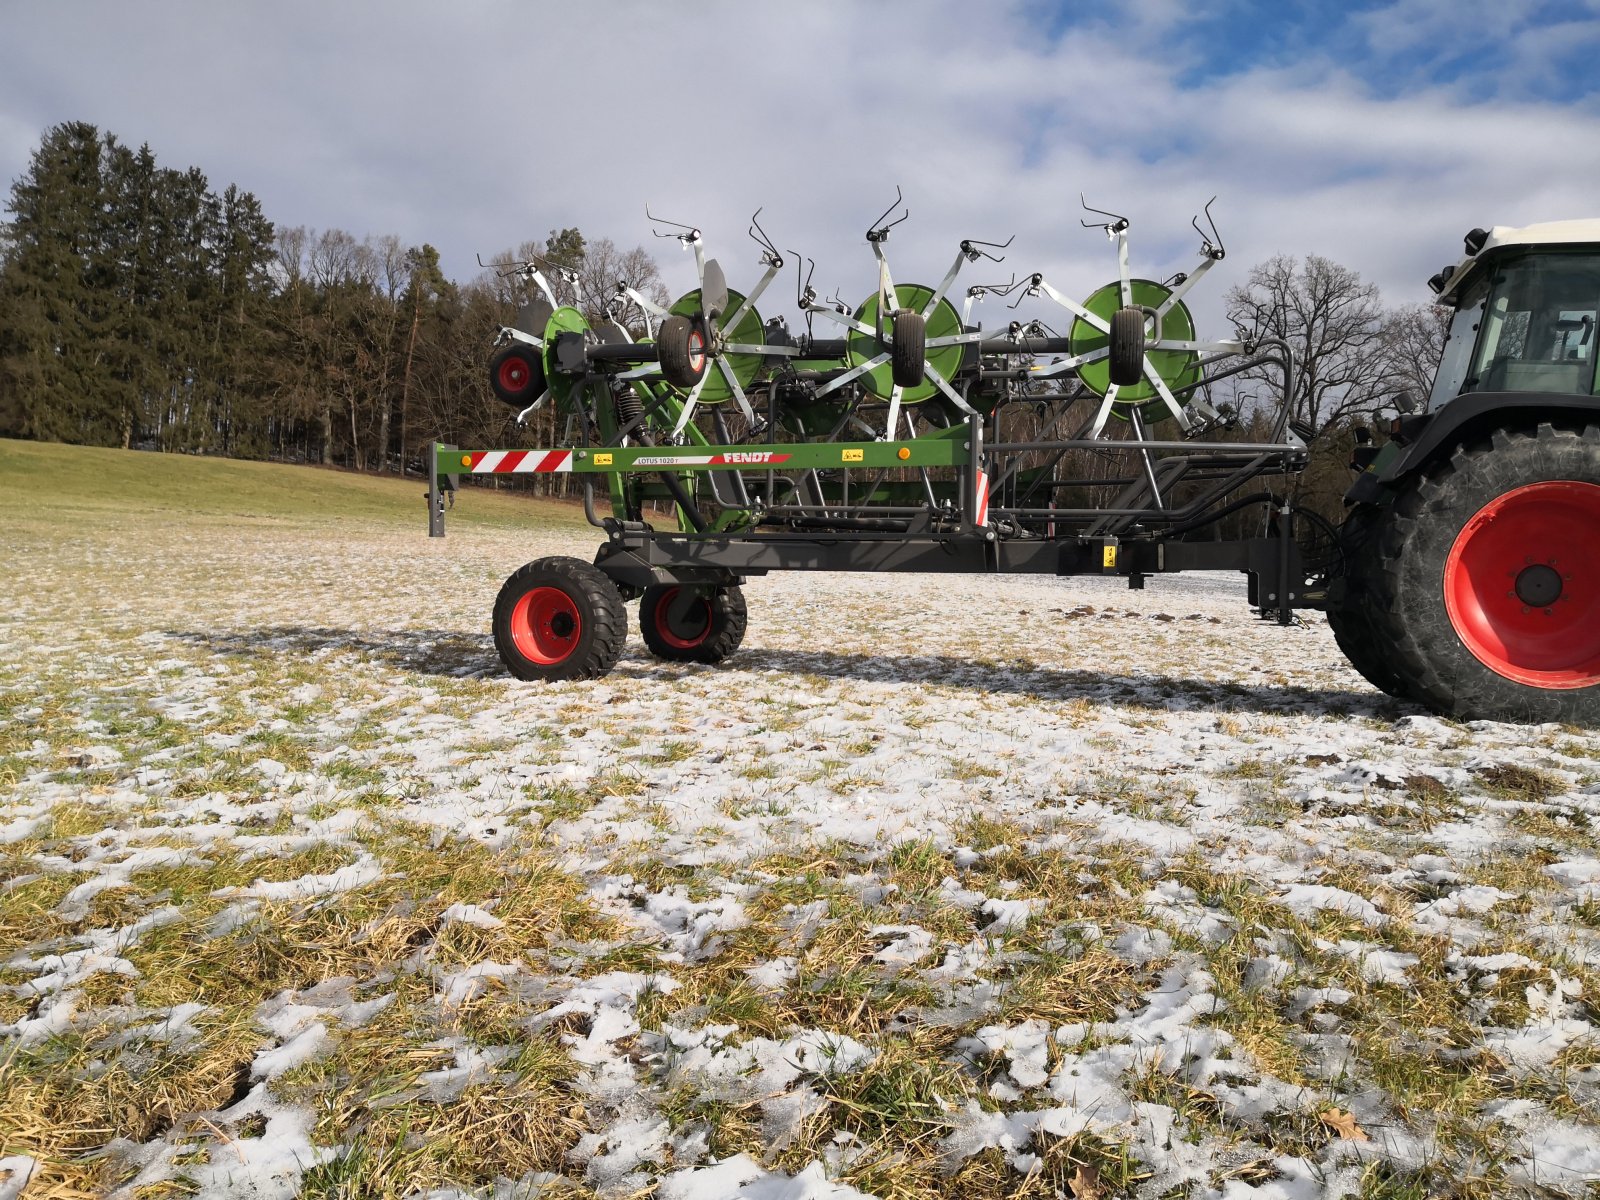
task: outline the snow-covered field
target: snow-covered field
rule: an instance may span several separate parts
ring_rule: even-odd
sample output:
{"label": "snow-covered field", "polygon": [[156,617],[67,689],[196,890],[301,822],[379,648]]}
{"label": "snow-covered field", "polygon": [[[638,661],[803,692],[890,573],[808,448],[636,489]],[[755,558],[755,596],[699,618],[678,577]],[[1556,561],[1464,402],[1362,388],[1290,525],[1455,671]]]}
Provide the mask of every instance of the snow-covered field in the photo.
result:
{"label": "snow-covered field", "polygon": [[593,555],[589,535],[456,530],[441,544],[408,527],[302,532],[286,522],[137,516],[22,528],[0,631],[0,1196],[129,1196],[585,1195],[804,1200],[913,1196],[1388,1197],[1580,1194],[1600,1173],[1600,734],[1571,728],[1448,723],[1378,695],[1344,664],[1320,616],[1288,630],[1253,620],[1238,576],[1155,579],[1140,593],[1103,581],[817,575],[752,580],[746,647],[719,668],[658,664],[635,638],[615,673],[599,683],[525,686],[502,673],[486,628],[495,589],[512,567],[541,554]]}

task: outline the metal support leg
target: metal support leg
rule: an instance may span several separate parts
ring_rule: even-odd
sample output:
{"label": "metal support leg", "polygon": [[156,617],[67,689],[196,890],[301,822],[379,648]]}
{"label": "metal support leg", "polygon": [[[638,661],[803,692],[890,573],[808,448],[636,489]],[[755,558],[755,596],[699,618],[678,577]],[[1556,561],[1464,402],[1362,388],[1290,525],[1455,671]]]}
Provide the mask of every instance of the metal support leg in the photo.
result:
{"label": "metal support leg", "polygon": [[438,468],[438,454],[441,449],[453,449],[454,447],[442,445],[436,441],[429,444],[429,484],[427,496],[428,510],[428,537],[433,538],[441,538],[445,536],[444,520],[445,490],[454,490],[448,479],[441,484]]}
{"label": "metal support leg", "polygon": [[1278,512],[1278,527],[1280,546],[1278,589],[1278,623],[1282,626],[1292,625],[1293,615],[1290,599],[1291,591],[1291,560],[1294,549],[1292,522],[1292,506],[1285,502]]}
{"label": "metal support leg", "polygon": [[983,435],[983,417],[976,414],[967,418],[967,447],[968,455],[962,497],[962,521],[969,526],[979,525],[979,505],[977,491],[982,473]]}

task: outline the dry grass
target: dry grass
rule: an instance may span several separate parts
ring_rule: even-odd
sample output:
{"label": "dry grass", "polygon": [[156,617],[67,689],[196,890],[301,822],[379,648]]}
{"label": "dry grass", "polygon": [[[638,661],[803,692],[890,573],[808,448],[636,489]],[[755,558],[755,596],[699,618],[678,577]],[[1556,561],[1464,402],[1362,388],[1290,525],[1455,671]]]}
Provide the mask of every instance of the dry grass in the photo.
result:
{"label": "dry grass", "polygon": [[[1283,1154],[1331,1167],[1339,1148],[1320,1112],[1361,1105],[1363,1122],[1433,1138],[1423,1165],[1378,1159],[1362,1168],[1363,1198],[1515,1195],[1522,1135],[1487,1107],[1511,1099],[1585,1130],[1597,1127],[1592,1033],[1531,1064],[1491,1051],[1490,1031],[1528,1029],[1554,973],[1577,984],[1564,1019],[1592,1018],[1599,916],[1581,864],[1597,854],[1589,794],[1600,735],[1565,728],[1526,748],[1516,733],[1419,723],[1359,690],[1320,627],[1258,630],[1234,600],[1183,626],[1152,619],[1164,581],[1107,621],[1081,620],[1087,585],[1017,580],[1019,620],[996,622],[976,644],[964,615],[992,604],[994,581],[830,578],[825,608],[812,580],[766,580],[745,653],[723,668],[662,667],[631,651],[607,681],[528,690],[503,679],[482,624],[498,580],[528,552],[526,533],[458,517],[443,547],[389,517],[387,496],[322,494],[320,516],[254,477],[221,508],[185,523],[85,474],[72,518],[31,505],[9,513],[24,564],[11,621],[0,625],[0,1005],[0,1146],[40,1160],[28,1196],[100,1196],[134,1170],[98,1153],[115,1137],[145,1143],[171,1176],[139,1185],[139,1200],[189,1196],[200,1168],[235,1160],[264,1123],[221,1114],[254,1087],[310,1115],[313,1146],[346,1148],[300,1178],[306,1197],[395,1196],[554,1171],[575,1195],[645,1195],[663,1173],[739,1153],[791,1173],[822,1159],[839,1180],[881,1198],[1150,1195],[1164,1155],[1135,1120],[952,1155],[967,1109],[1019,1118],[1063,1104],[1044,1087],[1019,1087],[1007,1052],[973,1051],[982,1030],[1045,1029],[1041,1070],[1155,1039],[1113,1082],[1113,1101],[1164,1105],[1213,1189],[1270,1184]],[[853,1069],[803,1071],[776,1098],[688,1085],[671,1074],[668,1035],[715,1030],[728,1051],[809,1035],[859,1042],[870,1054]],[[300,1002],[328,1032],[318,1050],[263,1084],[252,1067],[287,1038],[264,1022]],[[638,1117],[664,1121],[668,1137],[631,1173],[611,1179],[596,1145]],[[1282,904],[1289,882],[1337,888],[1374,905],[1382,920]],[[128,965],[52,984],[52,958],[90,948]],[[1216,998],[1170,1030],[1142,1026],[1179,989]],[[1506,895],[1440,923],[1433,908],[1475,883]],[[198,1003],[188,1039],[124,1034]],[[615,978],[645,980],[636,995],[548,1010]],[[1532,964],[1467,970],[1463,955],[1518,953]],[[589,541],[551,530],[540,550],[591,554]],[[813,1105],[777,1138],[772,1100]],[[74,626],[58,621],[86,595],[114,597]],[[1204,1040],[1226,1069],[1205,1077],[1189,1045]],[[477,1054],[481,1070],[458,1091],[440,1081]],[[370,869],[357,885],[326,892],[330,875]]]}

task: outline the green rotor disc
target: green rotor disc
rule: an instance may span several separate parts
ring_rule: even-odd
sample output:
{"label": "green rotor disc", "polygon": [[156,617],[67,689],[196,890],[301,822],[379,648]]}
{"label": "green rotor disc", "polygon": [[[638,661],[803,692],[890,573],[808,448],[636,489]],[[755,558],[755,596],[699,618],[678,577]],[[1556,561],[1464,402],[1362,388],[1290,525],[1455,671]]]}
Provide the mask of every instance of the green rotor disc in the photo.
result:
{"label": "green rotor disc", "polygon": [[[764,323],[753,305],[745,309],[736,328],[730,330],[726,322],[744,304],[745,296],[730,289],[726,310],[717,319],[717,325],[727,341],[734,344],[765,345]],[[697,402],[701,404],[714,404],[731,399],[734,393],[715,362],[708,362],[706,375]],[[763,355],[747,353],[728,353],[726,359],[742,389],[748,389],[759,375],[763,366]],[[671,314],[695,319],[701,316],[701,291],[697,288],[678,299],[668,310]],[[674,389],[686,395],[691,388]]]}
{"label": "green rotor disc", "polygon": [[[942,298],[926,319],[926,335],[929,340],[961,334],[962,330],[960,315],[947,299]],[[884,353],[875,335],[852,329],[846,336],[846,358],[850,367],[855,368]],[[926,357],[928,362],[947,382],[960,369],[965,351],[963,344],[931,348]],[[890,398],[893,385],[891,361],[886,361],[859,377],[862,384],[873,396],[885,400]],[[902,307],[921,313],[934,294],[933,288],[912,284],[900,284],[895,287],[896,297]],[[935,383],[925,378],[921,384],[903,389],[902,404],[915,404],[941,393]],[[867,326],[876,328],[879,296],[875,293],[855,312],[855,320]]]}
{"label": "green rotor disc", "polygon": [[[1151,349],[1145,355],[1151,367],[1171,391],[1198,381],[1197,355],[1195,351]],[[1119,388],[1113,407],[1114,414],[1126,420],[1128,408],[1139,408],[1142,418],[1152,422],[1173,415],[1147,378],[1135,385]],[[1077,318],[1069,330],[1070,353],[1074,356],[1106,348],[1110,335]],[[1163,340],[1194,340],[1195,332],[1193,318],[1181,300],[1166,313],[1162,325]],[[1083,305],[1086,309],[1109,324],[1111,315],[1121,306],[1121,284],[1113,282],[1095,291]],[[1137,278],[1131,281],[1132,304],[1155,309],[1167,300],[1172,290],[1157,282]],[[1110,362],[1106,357],[1078,368],[1079,379],[1094,393],[1103,397],[1110,386]]]}
{"label": "green rotor disc", "polygon": [[570,411],[570,401],[574,383],[573,376],[560,373],[555,369],[555,344],[557,336],[562,333],[581,333],[587,335],[590,330],[589,323],[581,311],[568,305],[555,310],[548,319],[544,328],[542,357],[547,385],[556,402],[559,411],[565,412]]}

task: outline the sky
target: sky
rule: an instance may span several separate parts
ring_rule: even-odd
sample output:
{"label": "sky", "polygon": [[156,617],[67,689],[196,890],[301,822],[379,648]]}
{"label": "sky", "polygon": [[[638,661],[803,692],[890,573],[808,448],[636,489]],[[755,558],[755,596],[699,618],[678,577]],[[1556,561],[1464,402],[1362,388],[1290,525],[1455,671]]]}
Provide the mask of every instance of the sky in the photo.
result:
{"label": "sky", "polygon": [[[937,283],[963,238],[1014,239],[1003,262],[967,267],[963,284],[1037,272],[1079,299],[1115,276],[1115,258],[1102,233],[1081,226],[1080,199],[1129,217],[1132,272],[1158,280],[1194,266],[1200,242],[1189,221],[1209,200],[1229,256],[1192,295],[1202,334],[1221,335],[1221,293],[1273,254],[1329,256],[1377,284],[1389,304],[1426,301],[1425,278],[1461,255],[1461,236],[1471,228],[1600,215],[1600,1],[1439,0],[1074,4],[1051,0],[689,2],[460,0],[456,2],[0,0],[0,181],[16,180],[48,126],[80,119],[152,148],[162,166],[202,168],[217,191],[231,183],[256,194],[273,222],[435,244],[452,278],[476,276],[477,261],[564,226],[654,252],[672,293],[694,287],[694,263],[674,241],[653,241],[644,208],[700,228],[735,289],[747,289],[761,274],[746,228],[754,210],[781,247],[815,258],[817,290],[856,301],[872,291],[876,272],[864,231],[901,188],[910,216],[885,246],[897,281]],[[795,316],[793,279],[787,277],[761,309]],[[992,298],[976,312],[990,328],[1010,315]]]}

